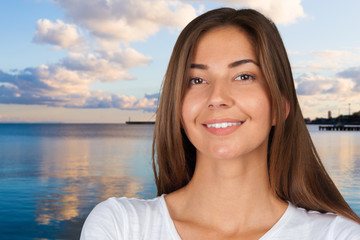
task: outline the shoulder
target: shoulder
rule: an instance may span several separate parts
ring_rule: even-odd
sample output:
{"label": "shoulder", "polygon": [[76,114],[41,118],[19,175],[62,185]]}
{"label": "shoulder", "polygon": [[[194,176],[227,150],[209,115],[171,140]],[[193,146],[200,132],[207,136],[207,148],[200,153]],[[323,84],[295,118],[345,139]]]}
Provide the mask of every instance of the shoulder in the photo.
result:
{"label": "shoulder", "polygon": [[[315,211],[309,211],[295,206],[290,204],[284,216],[285,219],[279,229],[281,228],[277,235],[281,236],[282,239],[352,239],[360,239],[360,225],[357,223],[351,220],[335,214],[329,213],[322,213]],[[299,238],[293,238],[295,233]],[[284,237],[288,236],[289,238]]]}
{"label": "shoulder", "polygon": [[159,197],[147,200],[123,197],[121,198],[110,198],[100,203],[91,211],[84,224],[81,235],[81,239],[117,239],[140,238],[144,234],[149,225],[159,225],[163,221],[164,209],[163,202],[163,197]]}
{"label": "shoulder", "polygon": [[359,240],[360,238],[360,224],[341,216],[336,216],[332,222],[331,227],[331,231],[334,239],[348,239]]}
{"label": "shoulder", "polygon": [[116,210],[116,212],[120,212],[130,218],[135,217],[141,217],[145,215],[156,215],[161,214],[161,205],[162,207],[161,201],[162,197],[158,197],[153,199],[146,199],[148,200],[143,199],[129,198],[124,197],[120,198],[111,198],[101,203],[96,207]]}

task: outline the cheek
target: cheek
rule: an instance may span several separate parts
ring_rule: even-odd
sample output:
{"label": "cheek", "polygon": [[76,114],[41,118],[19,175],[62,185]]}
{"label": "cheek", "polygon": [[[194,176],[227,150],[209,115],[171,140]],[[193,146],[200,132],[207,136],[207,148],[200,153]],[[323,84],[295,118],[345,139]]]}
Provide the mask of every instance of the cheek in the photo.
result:
{"label": "cheek", "polygon": [[239,98],[238,104],[240,105],[242,110],[251,118],[255,118],[265,122],[268,123],[268,122],[272,123],[271,103],[267,93],[262,89],[253,89],[255,90],[244,91],[241,98]]}
{"label": "cheek", "polygon": [[262,98],[258,99],[258,103],[257,103],[259,111],[258,112],[259,117],[261,117],[264,123],[264,124],[272,126],[274,121],[273,120],[273,119],[270,100],[267,96],[268,95],[264,95]]}
{"label": "cheek", "polygon": [[193,107],[191,103],[191,102],[187,96],[186,94],[185,96],[182,103],[181,116],[182,125],[185,131],[185,132],[187,136],[189,132],[190,122],[192,122],[191,117],[192,119],[192,115],[191,112],[193,111]]}
{"label": "cheek", "polygon": [[201,100],[202,98],[198,95],[190,92],[186,94],[185,94],[182,105],[182,114],[181,112],[182,120],[183,124],[185,128],[191,124],[196,122],[196,121],[204,106],[204,104]]}

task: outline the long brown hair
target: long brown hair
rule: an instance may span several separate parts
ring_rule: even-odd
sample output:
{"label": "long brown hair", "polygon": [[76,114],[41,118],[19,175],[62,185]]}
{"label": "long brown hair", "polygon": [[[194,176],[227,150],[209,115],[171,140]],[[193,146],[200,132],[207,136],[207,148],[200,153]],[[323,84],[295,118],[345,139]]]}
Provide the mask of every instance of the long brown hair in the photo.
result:
{"label": "long brown hair", "polygon": [[[352,210],[343,198],[326,171],[318,155],[305,124],[297,98],[291,68],[286,51],[279,33],[274,23],[255,10],[246,9],[236,10],[229,8],[222,8],[207,12],[190,22],[181,33],[174,47],[164,80],[157,112],[153,143],[153,165],[158,194],[170,193],[186,185],[191,179],[194,172],[196,160],[196,150],[187,137],[182,128],[181,121],[181,109],[182,101],[188,85],[188,70],[190,66],[194,48],[200,36],[213,28],[225,26],[235,26],[245,31],[254,48],[271,96],[272,113],[276,119],[276,125],[271,129],[268,153],[268,166],[269,180],[274,193],[282,199],[309,210],[316,210],[322,212],[333,212],[351,219],[360,223],[360,219]],[[285,100],[290,105],[290,112],[286,118],[286,107]]]}

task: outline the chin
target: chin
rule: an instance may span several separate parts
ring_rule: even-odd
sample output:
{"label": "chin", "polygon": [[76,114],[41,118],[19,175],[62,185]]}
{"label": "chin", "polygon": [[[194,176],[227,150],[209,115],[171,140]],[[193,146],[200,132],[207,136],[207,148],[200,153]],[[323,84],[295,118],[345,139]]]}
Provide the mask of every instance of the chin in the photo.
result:
{"label": "chin", "polygon": [[216,159],[233,159],[237,157],[239,156],[237,155],[233,149],[225,148],[216,148],[211,151],[211,153],[212,157]]}

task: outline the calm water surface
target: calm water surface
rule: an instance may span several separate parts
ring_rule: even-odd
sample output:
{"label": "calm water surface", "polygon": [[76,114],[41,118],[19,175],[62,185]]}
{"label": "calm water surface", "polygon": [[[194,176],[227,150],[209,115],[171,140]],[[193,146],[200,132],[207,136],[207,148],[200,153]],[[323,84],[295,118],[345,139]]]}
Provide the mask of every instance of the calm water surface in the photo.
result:
{"label": "calm water surface", "polygon": [[357,214],[360,217],[360,132],[326,131],[319,131],[317,125],[309,125],[308,127],[313,141],[322,160],[329,174],[343,195],[345,199]]}
{"label": "calm water surface", "polygon": [[153,130],[153,126],[109,125],[81,125],[25,124],[21,125],[15,124],[10,125],[0,124],[0,239],[78,239],[84,219],[95,204],[112,196],[123,196],[147,198],[155,197],[155,189],[151,166],[151,149]]}
{"label": "calm water surface", "polygon": [[[112,196],[123,196],[145,198],[153,198],[156,194],[156,189],[154,184],[151,163],[151,149],[153,130],[153,125],[90,124],[0,124],[0,239],[79,239],[81,227],[87,215],[96,204]],[[360,209],[360,132],[319,132],[317,126],[309,126],[310,133],[327,169],[347,201],[359,215]]]}

